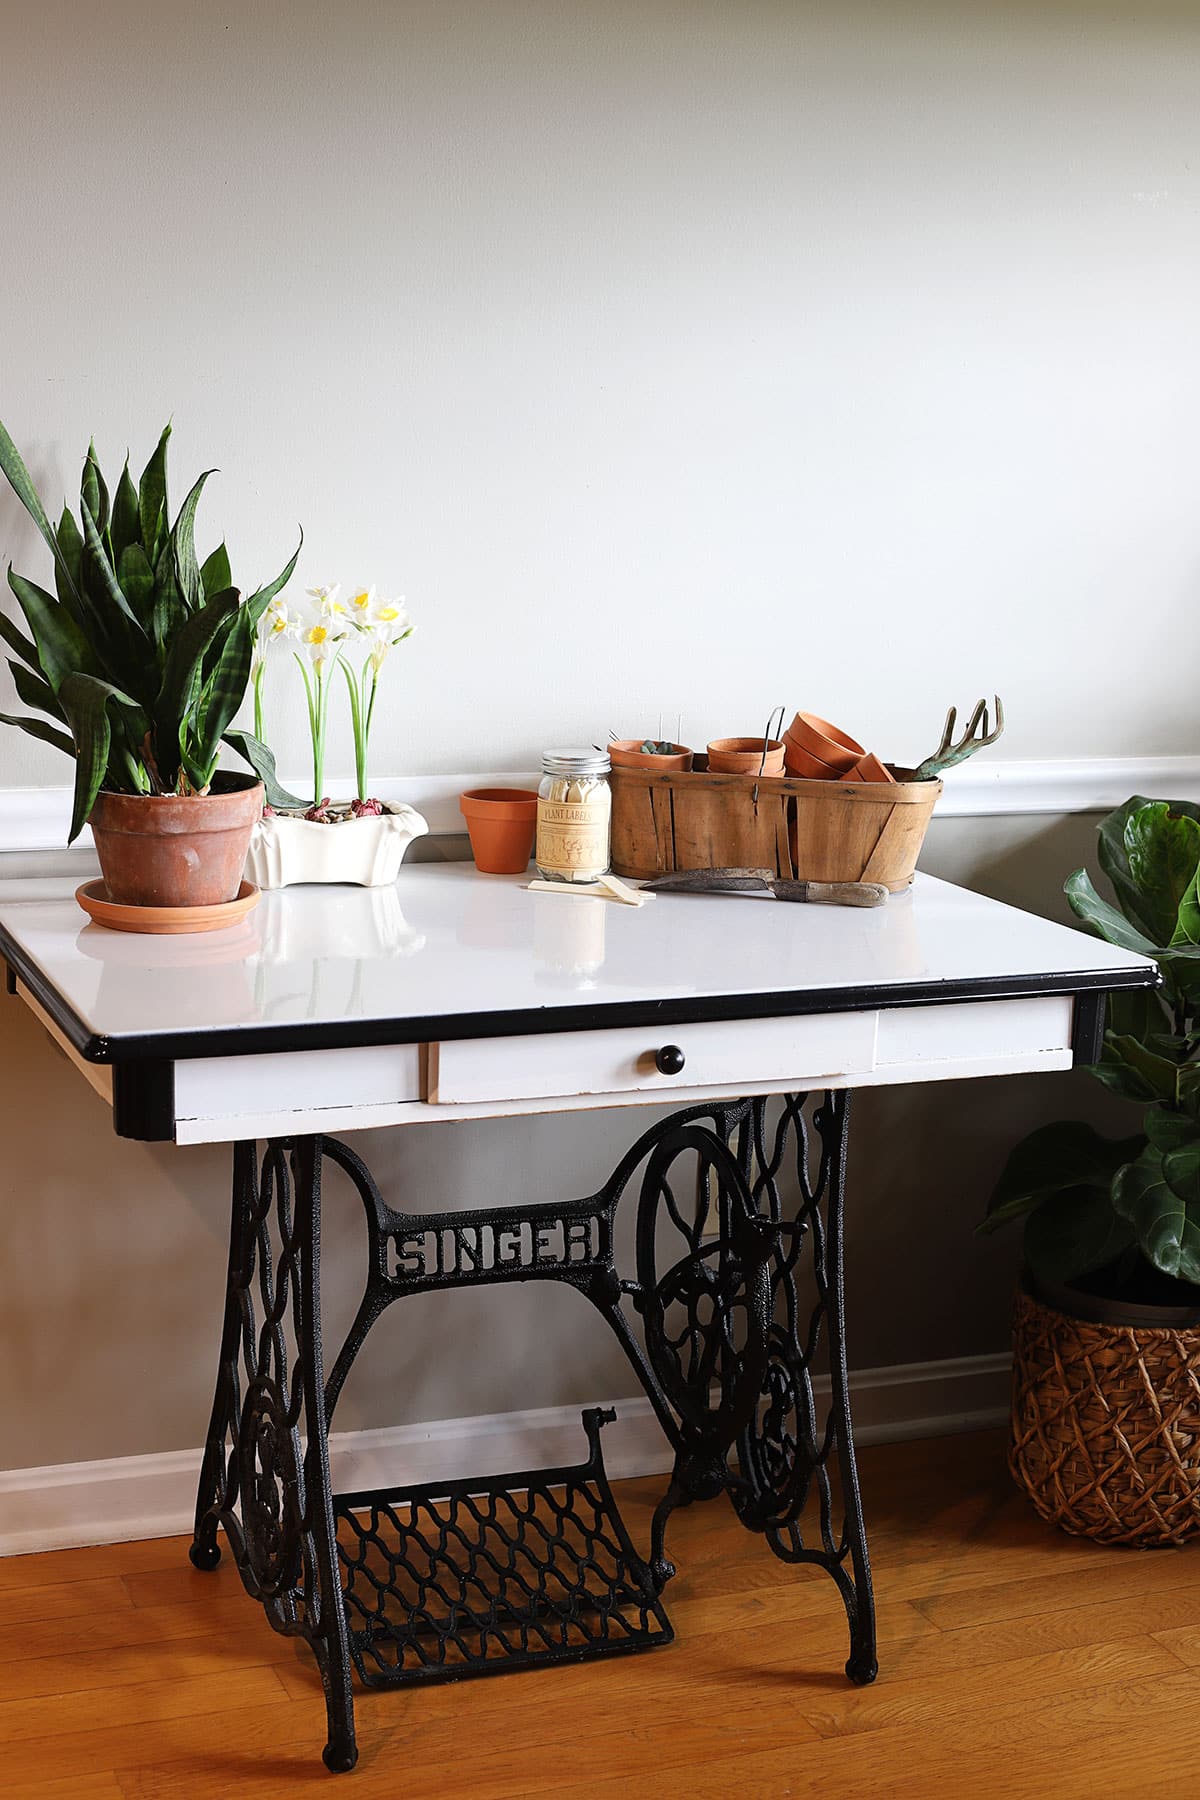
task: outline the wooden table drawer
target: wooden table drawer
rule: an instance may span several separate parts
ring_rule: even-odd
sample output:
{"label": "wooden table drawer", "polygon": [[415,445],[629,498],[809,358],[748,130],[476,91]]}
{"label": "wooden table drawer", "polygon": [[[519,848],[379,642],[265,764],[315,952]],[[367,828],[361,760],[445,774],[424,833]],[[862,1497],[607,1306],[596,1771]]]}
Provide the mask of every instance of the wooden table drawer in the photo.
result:
{"label": "wooden table drawer", "polygon": [[[824,1078],[866,1075],[874,1068],[877,1016],[873,1011],[830,1015],[599,1030],[502,1038],[446,1041],[430,1046],[428,1099],[435,1104],[460,1104],[661,1089],[753,1085],[776,1081],[791,1087],[819,1086]],[[659,1072],[655,1055],[667,1044],[683,1052],[683,1066],[673,1075]]]}

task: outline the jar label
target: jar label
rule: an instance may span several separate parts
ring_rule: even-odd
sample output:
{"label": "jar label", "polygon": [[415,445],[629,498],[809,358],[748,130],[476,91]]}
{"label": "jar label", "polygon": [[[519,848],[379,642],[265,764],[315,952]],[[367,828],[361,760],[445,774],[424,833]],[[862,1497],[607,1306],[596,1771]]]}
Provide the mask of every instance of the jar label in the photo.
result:
{"label": "jar label", "polygon": [[538,809],[536,860],[538,867],[547,873],[572,877],[603,874],[607,870],[609,855],[609,808],[591,803],[576,803],[541,800]]}

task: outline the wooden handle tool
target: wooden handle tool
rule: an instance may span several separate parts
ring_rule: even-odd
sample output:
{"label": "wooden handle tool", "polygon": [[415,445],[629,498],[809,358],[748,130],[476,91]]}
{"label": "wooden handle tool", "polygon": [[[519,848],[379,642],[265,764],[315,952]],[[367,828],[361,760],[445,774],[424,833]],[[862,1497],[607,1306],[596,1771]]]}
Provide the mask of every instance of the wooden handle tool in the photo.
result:
{"label": "wooden handle tool", "polygon": [[890,891],[883,884],[867,882],[816,882],[778,878],[765,869],[720,868],[705,870],[679,871],[661,876],[643,884],[643,891],[671,894],[716,894],[736,892],[770,892],[778,901],[874,908],[886,903]]}

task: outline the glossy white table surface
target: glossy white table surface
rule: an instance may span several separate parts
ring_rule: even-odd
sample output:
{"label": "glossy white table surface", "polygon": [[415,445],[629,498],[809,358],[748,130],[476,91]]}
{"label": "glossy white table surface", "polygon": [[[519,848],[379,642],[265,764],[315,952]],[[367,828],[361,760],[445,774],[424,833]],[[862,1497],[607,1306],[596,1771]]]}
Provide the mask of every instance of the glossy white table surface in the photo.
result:
{"label": "glossy white table surface", "polygon": [[300,887],[265,894],[251,917],[226,932],[163,938],[120,934],[87,922],[66,879],[0,883],[0,953],[30,985],[86,1059],[103,1062],[160,1050],[183,1057],[238,1050],[415,1041],[431,1036],[562,1030],[639,1020],[760,1016],[841,1008],[1145,985],[1154,979],[1154,964],[1102,941],[924,875],[878,910],[787,904],[754,897],[665,896],[637,909],[604,901],[529,892],[522,877],[487,877],[466,863],[407,867],[393,888]]}

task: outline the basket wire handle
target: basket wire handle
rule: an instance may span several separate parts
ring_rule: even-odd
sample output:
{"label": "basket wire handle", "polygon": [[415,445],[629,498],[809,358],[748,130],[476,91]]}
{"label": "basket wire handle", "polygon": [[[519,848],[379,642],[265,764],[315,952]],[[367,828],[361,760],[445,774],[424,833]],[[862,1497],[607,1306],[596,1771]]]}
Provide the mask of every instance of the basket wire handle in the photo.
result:
{"label": "basket wire handle", "polygon": [[770,713],[763,735],[763,748],[759,767],[752,792],[752,804],[757,812],[759,793],[757,781],[763,777],[769,746],[775,735],[775,729],[781,729],[786,707],[782,703]]}

